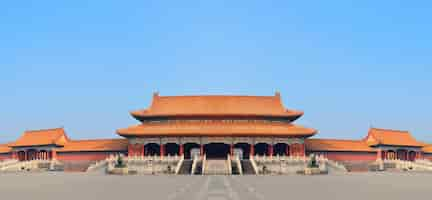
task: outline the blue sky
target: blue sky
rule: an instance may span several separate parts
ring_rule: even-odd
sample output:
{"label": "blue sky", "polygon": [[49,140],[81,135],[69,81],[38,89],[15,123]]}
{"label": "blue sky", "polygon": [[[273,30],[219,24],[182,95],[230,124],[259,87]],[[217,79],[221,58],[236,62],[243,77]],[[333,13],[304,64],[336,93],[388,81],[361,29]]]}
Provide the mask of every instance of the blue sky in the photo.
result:
{"label": "blue sky", "polygon": [[114,130],[138,123],[128,115],[128,111],[148,107],[154,90],[164,95],[221,94],[272,95],[280,90],[286,107],[305,111],[305,115],[296,123],[319,129],[318,137],[329,138],[363,138],[370,126],[376,127],[409,130],[420,140],[432,142],[432,77],[432,38],[431,14],[432,2],[428,1],[301,1],[128,1],[88,1],[76,0],[67,2],[51,1],[17,1],[3,2],[0,8],[0,119],[0,143],[14,140],[25,130],[64,126],[72,139],[117,137]]}

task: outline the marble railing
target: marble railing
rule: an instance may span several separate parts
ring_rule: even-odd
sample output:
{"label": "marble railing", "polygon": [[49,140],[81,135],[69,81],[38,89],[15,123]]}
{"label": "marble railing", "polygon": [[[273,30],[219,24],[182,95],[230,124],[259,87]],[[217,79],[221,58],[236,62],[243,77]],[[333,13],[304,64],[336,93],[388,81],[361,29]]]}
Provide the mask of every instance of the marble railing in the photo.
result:
{"label": "marble railing", "polygon": [[425,165],[430,166],[432,166],[432,161],[431,161],[427,159],[418,159],[414,161],[416,162],[416,163]]}
{"label": "marble railing", "polygon": [[243,171],[240,158],[237,156],[235,156],[233,160],[234,160],[235,164],[236,164],[240,175],[244,174],[243,173]]}
{"label": "marble railing", "polygon": [[170,155],[162,157],[158,156],[148,156],[142,157],[144,156],[136,157],[130,157],[126,158],[127,164],[129,171],[134,171],[138,173],[147,174],[173,173],[174,174],[179,166],[179,162],[184,158],[180,156],[168,156]]}
{"label": "marble railing", "polygon": [[179,160],[175,169],[175,174],[178,174],[180,170],[184,160],[184,158],[185,157],[181,156],[180,160]]}
{"label": "marble railing", "polygon": [[207,159],[205,154],[202,159],[202,163],[201,174],[204,175],[206,170],[207,170],[207,166],[208,168],[207,163]]}
{"label": "marble railing", "polygon": [[55,161],[47,160],[40,160],[36,159],[38,160],[22,161],[12,160],[2,164],[0,168],[1,171],[13,171],[32,170],[39,169],[39,166],[43,164],[45,164],[48,166]]}
{"label": "marble railing", "polygon": [[109,157],[103,160],[97,161],[94,164],[90,165],[86,171],[87,172],[93,172],[105,169],[109,166],[107,165],[114,165],[115,163],[118,159],[119,155],[115,155],[111,154]]}
{"label": "marble railing", "polygon": [[260,174],[259,173],[259,171],[257,163],[256,163],[254,158],[252,157],[249,159],[252,166],[256,175]]}
{"label": "marble railing", "polygon": [[423,161],[419,160],[414,162],[410,161],[398,160],[383,160],[383,163],[391,163],[395,164],[396,168],[402,170],[424,171],[432,171],[432,167],[431,163],[427,161]]}
{"label": "marble railing", "polygon": [[9,165],[15,164],[19,162],[18,160],[14,159],[7,159],[9,160],[4,160],[0,162],[0,169]]}
{"label": "marble railing", "polygon": [[189,173],[193,175],[195,173],[197,165],[200,160],[201,159],[197,156],[196,155],[193,159],[191,170],[191,173]]}
{"label": "marble railing", "polygon": [[[254,160],[258,169],[259,173],[270,173],[287,174],[294,173],[305,168],[307,164],[310,159],[309,157],[305,157],[281,156],[276,155],[271,157],[267,156],[254,156]],[[315,156],[321,170],[322,171],[327,171],[331,170],[333,172],[348,172],[344,165],[332,160],[330,160],[322,155]]]}
{"label": "marble railing", "polygon": [[227,156],[226,163],[229,176],[230,175],[232,174],[232,169],[231,156],[229,153]]}

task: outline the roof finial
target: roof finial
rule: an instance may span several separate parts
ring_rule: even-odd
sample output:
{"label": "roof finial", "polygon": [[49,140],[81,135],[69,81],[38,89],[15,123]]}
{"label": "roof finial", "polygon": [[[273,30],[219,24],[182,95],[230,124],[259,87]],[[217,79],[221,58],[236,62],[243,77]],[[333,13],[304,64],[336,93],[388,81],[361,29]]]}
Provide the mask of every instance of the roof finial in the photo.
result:
{"label": "roof finial", "polygon": [[282,96],[281,95],[279,91],[277,89],[275,92],[275,96],[278,97]]}
{"label": "roof finial", "polygon": [[156,91],[153,93],[153,97],[159,97],[159,93],[160,92]]}

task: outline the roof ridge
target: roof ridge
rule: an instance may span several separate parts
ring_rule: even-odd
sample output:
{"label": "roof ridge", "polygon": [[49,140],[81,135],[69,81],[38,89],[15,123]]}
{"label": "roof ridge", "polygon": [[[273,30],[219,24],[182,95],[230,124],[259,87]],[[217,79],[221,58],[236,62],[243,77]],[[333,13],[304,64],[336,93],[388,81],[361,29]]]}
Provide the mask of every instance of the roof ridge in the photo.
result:
{"label": "roof ridge", "polygon": [[360,140],[346,139],[338,139],[322,138],[309,138],[305,140],[325,140],[340,141],[347,141],[360,142],[364,142],[363,140],[359,139]]}
{"label": "roof ridge", "polygon": [[124,138],[102,138],[98,139],[88,139],[72,140],[68,142],[77,142],[90,141],[94,141],[109,140],[128,140]]}
{"label": "roof ridge", "polygon": [[30,130],[26,130],[25,133],[34,133],[47,131],[62,130],[64,131],[64,127],[59,127],[57,128],[50,128],[42,129]]}
{"label": "roof ridge", "polygon": [[263,97],[274,98],[278,98],[280,97],[280,93],[278,96],[277,94],[273,95],[247,95],[229,94],[194,94],[192,95],[169,95],[163,96],[159,95],[157,96],[158,98],[171,97]]}
{"label": "roof ridge", "polygon": [[374,130],[386,131],[399,132],[404,133],[408,133],[411,131],[405,130],[401,130],[393,129],[379,128],[370,128]]}

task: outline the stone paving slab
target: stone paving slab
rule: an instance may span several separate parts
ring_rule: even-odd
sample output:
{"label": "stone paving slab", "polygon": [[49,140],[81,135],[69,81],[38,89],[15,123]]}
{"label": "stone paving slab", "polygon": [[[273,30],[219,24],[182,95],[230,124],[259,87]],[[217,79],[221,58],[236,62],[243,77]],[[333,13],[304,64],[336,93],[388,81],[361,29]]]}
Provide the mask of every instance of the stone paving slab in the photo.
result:
{"label": "stone paving slab", "polygon": [[244,200],[285,199],[348,199],[352,200],[377,199],[389,199],[393,200],[402,199],[432,199],[432,174],[424,173],[359,173],[330,175],[308,176],[293,175],[289,176],[166,176],[145,176],[141,175],[129,176],[114,176],[79,173],[20,173],[18,174],[0,174],[0,199],[19,199],[48,200],[52,199],[71,200],[99,199],[108,200],[136,199],[187,200]]}

